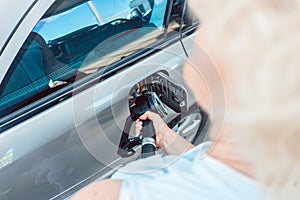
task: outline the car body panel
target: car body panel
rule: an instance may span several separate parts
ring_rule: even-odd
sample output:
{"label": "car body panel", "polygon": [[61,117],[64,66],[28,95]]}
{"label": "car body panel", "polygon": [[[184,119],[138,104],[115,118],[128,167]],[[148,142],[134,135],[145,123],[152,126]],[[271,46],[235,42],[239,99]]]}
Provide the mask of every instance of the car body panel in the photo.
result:
{"label": "car body panel", "polygon": [[[108,78],[100,84],[89,89],[55,106],[51,110],[47,110],[4,132],[0,136],[0,142],[1,150],[0,155],[4,155],[8,150],[13,149],[13,156],[12,165],[15,161],[24,170],[24,162],[26,163],[28,154],[33,163],[46,163],[48,164],[30,165],[26,168],[28,175],[33,176],[29,173],[36,173],[37,178],[39,175],[39,170],[49,170],[50,162],[56,162],[69,161],[70,155],[79,156],[83,153],[92,155],[91,160],[98,165],[99,170],[101,167],[101,163],[94,160],[93,157],[99,160],[103,163],[102,167],[113,164],[113,162],[120,157],[116,154],[121,132],[125,122],[126,117],[129,116],[128,104],[124,103],[128,97],[131,86],[155,72],[167,69],[171,76],[178,80],[182,79],[180,70],[185,59],[183,49],[181,56],[176,57],[172,60],[165,60],[171,57],[165,54],[171,54],[175,49],[182,48],[180,44],[176,44],[162,51],[163,53],[155,55],[146,59],[142,62],[129,68],[123,72],[116,75],[116,77]],[[69,135],[70,139],[77,132],[80,138],[75,137],[81,144],[76,145],[70,149],[82,149],[75,152],[70,151],[69,143],[65,144],[57,139],[63,135]],[[49,141],[56,141],[50,146],[57,151],[51,154],[44,152],[43,148],[48,149]],[[60,172],[65,173],[70,167],[67,162]],[[0,188],[8,188],[8,182],[2,182]],[[3,167],[0,172],[0,180],[2,174],[9,175]],[[18,180],[20,185],[26,185],[27,179],[23,180]],[[57,180],[50,178],[49,183],[57,181],[56,184],[62,184]],[[108,108],[109,112],[109,116],[102,114],[95,114],[105,112]],[[61,193],[64,188],[64,183],[59,190]],[[87,161],[85,161],[87,166],[92,165]],[[80,161],[76,161],[77,165],[84,160]],[[189,103],[196,103],[190,99]],[[12,173],[18,172],[13,169]],[[165,63],[162,67],[160,63]],[[17,192],[12,189],[11,192]],[[82,150],[85,146],[86,150]],[[190,94],[189,98],[193,97]],[[43,158],[41,154],[46,157]],[[20,159],[25,161],[19,161]]]}
{"label": "car body panel", "polygon": [[[107,177],[119,167],[139,157],[138,153],[130,158],[122,158],[117,154],[119,142],[126,118],[130,115],[128,99],[133,87],[138,83],[150,77],[155,73],[162,72],[184,88],[186,88],[187,96],[187,108],[193,108],[193,117],[195,112],[202,111],[198,106],[195,110],[196,101],[192,93],[186,85],[182,75],[182,68],[188,55],[192,50],[194,33],[183,37],[177,32],[157,46],[145,45],[149,54],[143,54],[133,63],[121,67],[116,71],[106,77],[106,72],[99,71],[99,63],[95,64],[96,68],[87,79],[80,79],[73,84],[66,86],[65,90],[60,90],[32,103],[17,111],[14,118],[9,118],[0,125],[0,180],[7,180],[0,182],[0,199],[63,199],[67,198],[79,189],[93,181]],[[5,34],[0,40],[0,46],[2,50],[0,58],[0,83],[26,38],[54,1],[39,0],[39,1],[28,0],[20,3],[12,1],[0,7],[1,10],[12,9],[19,11],[5,29]],[[164,118],[166,122],[175,126],[179,121],[174,121],[180,115],[168,107],[168,115]],[[190,112],[184,116],[193,121],[196,117],[188,118]],[[124,52],[116,50],[111,54],[119,54]],[[198,133],[198,127],[191,131]],[[0,15],[12,15],[5,12]],[[111,66],[106,68],[109,72]],[[5,21],[0,21],[2,26]],[[13,7],[14,2],[18,6]],[[131,130],[131,135],[135,133]]]}

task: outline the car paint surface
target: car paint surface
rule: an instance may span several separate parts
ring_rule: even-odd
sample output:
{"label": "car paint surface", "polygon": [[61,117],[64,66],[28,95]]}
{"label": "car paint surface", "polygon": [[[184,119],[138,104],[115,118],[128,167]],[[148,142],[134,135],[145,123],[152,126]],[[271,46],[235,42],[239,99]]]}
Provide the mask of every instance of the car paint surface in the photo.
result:
{"label": "car paint surface", "polygon": [[[85,82],[78,80],[78,87],[72,85],[68,98],[62,93],[57,93],[42,100],[32,103],[27,109],[16,111],[21,114],[0,123],[1,128],[6,127],[0,134],[0,199],[63,199],[67,198],[79,189],[93,181],[107,177],[119,167],[137,158],[138,154],[126,160],[117,155],[118,145],[126,118],[129,114],[128,95],[135,84],[160,71],[167,72],[171,78],[187,89],[181,71],[187,57],[185,49],[189,54],[193,47],[193,34],[183,38],[181,44],[179,41],[181,36],[178,34],[173,37],[174,42],[162,45],[152,53],[145,56],[137,62],[100,81],[97,75]],[[38,0],[28,0],[20,1],[12,0],[7,2],[0,2],[0,23],[2,27],[0,42],[0,82],[1,82],[19,49],[34,26],[54,1]],[[197,103],[192,92],[188,89],[188,108]],[[169,109],[169,114],[165,120],[170,123],[178,114]],[[93,83],[98,80],[97,84]]]}

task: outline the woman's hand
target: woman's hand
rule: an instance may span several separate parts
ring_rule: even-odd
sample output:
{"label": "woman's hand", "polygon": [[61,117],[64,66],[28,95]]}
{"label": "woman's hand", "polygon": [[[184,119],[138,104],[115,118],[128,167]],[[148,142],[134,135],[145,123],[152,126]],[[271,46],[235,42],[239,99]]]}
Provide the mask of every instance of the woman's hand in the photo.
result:
{"label": "woman's hand", "polygon": [[179,155],[194,147],[194,146],[187,141],[178,134],[173,130],[169,128],[162,118],[157,114],[153,112],[148,111],[139,117],[139,118],[136,122],[136,136],[140,135],[142,130],[143,126],[142,120],[144,120],[148,119],[153,121],[156,137],[156,145],[160,148],[162,149],[169,154],[174,155]]}
{"label": "woman's hand", "polygon": [[167,125],[161,117],[157,114],[153,112],[149,112],[149,111],[140,116],[140,117],[136,122],[136,134],[137,136],[140,135],[142,130],[143,126],[142,120],[144,120],[148,119],[152,121],[155,130],[156,140],[156,145],[161,148],[163,148],[163,144],[161,142],[161,136],[165,133],[172,131]]}

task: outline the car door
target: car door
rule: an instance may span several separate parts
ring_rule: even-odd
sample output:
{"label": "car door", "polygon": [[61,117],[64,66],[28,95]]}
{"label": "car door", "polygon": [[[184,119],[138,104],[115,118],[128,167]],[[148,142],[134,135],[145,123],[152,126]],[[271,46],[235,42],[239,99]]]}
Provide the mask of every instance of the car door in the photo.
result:
{"label": "car door", "polygon": [[[99,0],[87,1],[81,0],[69,1],[63,0],[51,1],[27,1],[27,6],[23,6],[23,14],[15,24],[1,50],[1,63],[6,65],[7,70],[1,71],[0,104],[0,181],[0,199],[65,199],[84,186],[96,180],[108,177],[121,166],[139,157],[139,153],[125,157],[118,154],[122,134],[127,117],[131,115],[134,94],[146,91],[157,94],[168,112],[164,117],[168,124],[191,142],[199,143],[205,139],[208,121],[206,115],[196,103],[194,96],[184,82],[181,71],[188,54],[192,51],[192,42],[193,34],[198,25],[198,21],[194,19],[183,0],[137,1],[109,1]],[[133,129],[128,136],[134,136]],[[139,145],[133,148],[139,152]]]}

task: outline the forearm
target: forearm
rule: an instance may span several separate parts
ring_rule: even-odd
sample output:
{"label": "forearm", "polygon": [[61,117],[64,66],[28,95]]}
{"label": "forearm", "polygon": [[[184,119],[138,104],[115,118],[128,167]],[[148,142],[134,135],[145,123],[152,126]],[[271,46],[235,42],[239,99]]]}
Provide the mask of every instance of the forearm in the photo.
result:
{"label": "forearm", "polygon": [[118,180],[107,179],[99,182],[94,183],[84,188],[75,194],[72,198],[72,200],[100,200],[98,199],[105,200],[118,200],[121,188],[122,181]]}
{"label": "forearm", "polygon": [[167,153],[167,154],[172,155],[179,155],[195,147],[194,146],[173,130],[166,126],[160,135],[159,142],[159,147]]}

